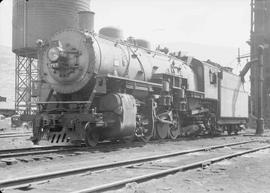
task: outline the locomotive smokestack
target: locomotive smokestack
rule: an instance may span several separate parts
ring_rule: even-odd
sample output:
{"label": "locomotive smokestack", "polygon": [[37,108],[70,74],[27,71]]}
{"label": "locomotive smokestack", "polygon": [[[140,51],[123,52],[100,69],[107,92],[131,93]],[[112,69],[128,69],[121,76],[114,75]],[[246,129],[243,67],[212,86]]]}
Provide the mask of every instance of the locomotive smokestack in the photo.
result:
{"label": "locomotive smokestack", "polygon": [[85,31],[92,32],[94,31],[94,15],[95,13],[91,11],[80,11],[79,13],[78,11],[79,19],[79,28],[81,31]]}

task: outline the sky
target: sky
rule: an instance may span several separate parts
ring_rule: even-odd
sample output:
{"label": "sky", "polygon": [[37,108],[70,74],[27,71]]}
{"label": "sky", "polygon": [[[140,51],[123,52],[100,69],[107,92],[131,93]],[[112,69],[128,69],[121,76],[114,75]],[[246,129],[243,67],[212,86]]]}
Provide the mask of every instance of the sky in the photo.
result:
{"label": "sky", "polygon": [[142,36],[153,41],[157,41],[158,40],[162,42],[173,41],[182,41],[205,44],[229,46],[239,46],[249,39],[250,13],[250,7],[249,0],[135,0],[93,0],[91,4],[92,10],[96,12],[96,21],[95,26],[99,28],[106,24],[111,24],[120,26],[128,34],[133,34],[136,36]]}
{"label": "sky", "polygon": [[[249,48],[245,41],[249,40],[250,22],[250,4],[249,0],[91,0],[91,10],[95,12],[95,30],[97,31],[104,26],[115,26],[119,27],[123,30],[126,37],[130,36],[147,39],[155,44],[171,42],[185,42],[213,46],[236,48],[241,47],[243,53],[248,52]],[[12,32],[12,0],[3,0],[0,6],[0,45],[11,46]]]}

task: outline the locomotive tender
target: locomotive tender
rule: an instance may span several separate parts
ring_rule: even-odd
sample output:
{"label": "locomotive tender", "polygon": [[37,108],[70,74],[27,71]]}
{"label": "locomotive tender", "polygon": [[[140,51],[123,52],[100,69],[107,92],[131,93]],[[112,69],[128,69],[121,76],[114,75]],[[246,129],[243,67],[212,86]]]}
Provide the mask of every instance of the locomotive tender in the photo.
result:
{"label": "locomotive tender", "polygon": [[90,146],[94,146],[101,140],[130,140],[137,138],[147,141],[154,138],[168,138],[175,139],[179,136],[207,134],[214,135],[222,131],[226,131],[230,134],[239,131],[241,125],[246,123],[248,115],[248,93],[244,91],[243,85],[239,76],[235,75],[228,70],[211,62],[203,62],[194,58],[169,55],[156,51],[150,50],[146,41],[141,40],[125,41],[116,36],[118,30],[114,28],[104,28],[103,32],[110,29],[112,36],[105,33],[96,34],[72,29],[62,31],[54,35],[49,42],[39,42],[39,60],[40,80],[37,88],[40,102],[37,103],[38,109],[33,125],[34,133],[33,141],[36,143],[44,139],[53,143],[67,143],[84,142]]}

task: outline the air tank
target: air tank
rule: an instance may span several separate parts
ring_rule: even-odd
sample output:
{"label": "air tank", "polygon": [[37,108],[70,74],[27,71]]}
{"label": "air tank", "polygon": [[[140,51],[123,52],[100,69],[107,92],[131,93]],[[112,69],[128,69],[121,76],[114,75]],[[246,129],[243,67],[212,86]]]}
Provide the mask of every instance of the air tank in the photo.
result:
{"label": "air tank", "polygon": [[59,31],[68,28],[78,29],[79,17],[78,12],[83,11],[90,11],[90,0],[32,0],[28,1],[24,0],[13,0],[13,27],[12,48],[13,52],[21,56],[26,56],[33,55],[30,57],[36,57],[36,42],[38,39],[47,40],[54,34]]}
{"label": "air tank", "polygon": [[121,29],[114,27],[108,26],[110,27],[104,27],[99,30],[99,33],[100,35],[108,37],[114,40],[123,40],[123,31]]}

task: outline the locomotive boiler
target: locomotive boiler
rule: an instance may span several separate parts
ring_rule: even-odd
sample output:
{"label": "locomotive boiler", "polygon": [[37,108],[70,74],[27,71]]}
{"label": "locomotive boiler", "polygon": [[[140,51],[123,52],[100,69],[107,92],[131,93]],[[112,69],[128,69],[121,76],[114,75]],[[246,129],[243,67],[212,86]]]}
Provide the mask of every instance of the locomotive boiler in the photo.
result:
{"label": "locomotive boiler", "polygon": [[55,143],[85,143],[90,146],[95,146],[99,141],[108,140],[114,141],[119,140],[129,141],[138,138],[145,141],[155,138],[168,138],[175,139],[181,135],[188,135],[215,134],[222,130],[227,130],[229,134],[233,131],[237,132],[242,124],[246,122],[247,112],[247,94],[244,90],[240,78],[227,70],[217,65],[201,61],[194,58],[171,55],[149,49],[147,41],[134,39],[124,40],[119,30],[115,28],[110,27],[101,29],[99,34],[92,33],[71,29],[67,29],[57,33],[48,41],[38,41],[39,47],[38,53],[40,72],[40,80],[36,88],[40,100],[37,104],[38,110],[34,122],[34,136],[33,140],[36,144],[43,139]]}

